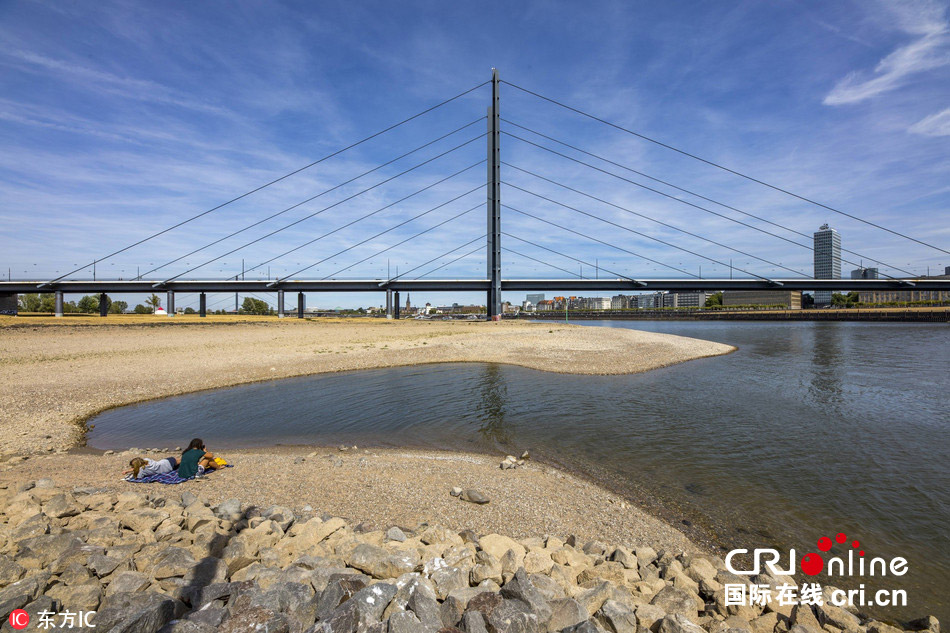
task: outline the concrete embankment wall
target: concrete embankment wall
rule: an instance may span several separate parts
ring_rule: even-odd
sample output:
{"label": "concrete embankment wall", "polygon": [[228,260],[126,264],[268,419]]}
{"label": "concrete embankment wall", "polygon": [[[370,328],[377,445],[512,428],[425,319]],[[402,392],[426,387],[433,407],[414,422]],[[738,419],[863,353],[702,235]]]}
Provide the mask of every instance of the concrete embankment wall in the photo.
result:
{"label": "concrete embankment wall", "polygon": [[805,310],[717,311],[661,311],[647,310],[634,312],[626,311],[569,311],[566,316],[564,311],[549,311],[520,315],[514,318],[536,320],[554,320],[558,321],[571,320],[730,320],[785,321],[856,321],[879,322],[927,322],[950,323],[950,309],[932,310],[868,310],[843,309],[839,310]]}

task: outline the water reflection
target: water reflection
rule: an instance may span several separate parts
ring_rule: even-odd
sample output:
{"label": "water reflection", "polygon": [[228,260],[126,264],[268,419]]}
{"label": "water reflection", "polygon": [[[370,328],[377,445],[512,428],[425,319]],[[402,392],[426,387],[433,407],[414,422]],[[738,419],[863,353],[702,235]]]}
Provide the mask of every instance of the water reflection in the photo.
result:
{"label": "water reflection", "polygon": [[843,395],[842,374],[846,369],[842,351],[842,338],[838,329],[819,322],[813,330],[811,375],[811,394],[816,400],[824,405],[838,409],[837,404]]}
{"label": "water reflection", "polygon": [[508,398],[508,388],[499,366],[492,364],[485,364],[478,380],[478,387],[480,395],[476,408],[476,417],[479,424],[478,432],[485,441],[503,446],[511,444],[511,433],[506,424],[506,414]]}

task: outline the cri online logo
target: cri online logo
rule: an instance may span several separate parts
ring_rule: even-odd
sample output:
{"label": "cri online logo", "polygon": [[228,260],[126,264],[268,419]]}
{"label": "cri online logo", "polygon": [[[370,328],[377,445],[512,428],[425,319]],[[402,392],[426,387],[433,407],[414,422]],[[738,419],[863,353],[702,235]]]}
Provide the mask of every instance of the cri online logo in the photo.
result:
{"label": "cri online logo", "polygon": [[[875,557],[866,562],[865,553],[858,540],[853,540],[847,554],[847,561],[840,557],[832,557],[827,560],[827,576],[864,576],[887,575],[888,571],[893,575],[902,576],[908,571],[906,558],[897,557],[888,561],[880,557]],[[753,549],[754,563],[752,570],[739,570],[734,568],[732,560],[735,555],[748,553],[748,549],[734,549],[725,558],[726,567],[732,573],[739,575],[758,575],[763,564],[772,575],[787,576],[796,574],[796,553],[794,549],[789,549],[788,568],[784,570],[777,566],[782,556],[777,550],[768,548]],[[826,560],[821,554],[810,552],[802,557],[800,569],[805,575],[814,576],[820,574],[826,567]],[[822,552],[830,552],[833,546],[832,539],[828,537],[820,537],[817,542],[818,549]],[[848,538],[844,533],[840,532],[834,536],[834,542],[840,545],[846,545]],[[857,550],[858,556],[857,562],[854,555]]]}
{"label": "cri online logo", "polygon": [[28,613],[22,609],[18,609],[11,612],[8,619],[10,626],[16,630],[23,630],[29,623],[30,618]]}

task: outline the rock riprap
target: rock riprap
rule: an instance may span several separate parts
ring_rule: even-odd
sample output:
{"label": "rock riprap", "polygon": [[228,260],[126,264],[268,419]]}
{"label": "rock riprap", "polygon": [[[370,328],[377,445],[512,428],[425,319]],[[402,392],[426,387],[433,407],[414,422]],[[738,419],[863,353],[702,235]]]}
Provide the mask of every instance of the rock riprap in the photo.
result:
{"label": "rock riprap", "polygon": [[[483,535],[427,524],[378,530],[312,511],[298,514],[285,506],[253,507],[233,498],[211,508],[189,489],[145,488],[117,494],[90,488],[67,488],[47,480],[0,488],[0,614],[23,608],[35,619],[41,612],[94,611],[95,632],[162,633],[258,632],[279,633],[601,633],[898,633],[902,630],[853,611],[829,606],[738,606],[726,604],[724,584],[740,582],[779,585],[766,574],[747,581],[727,573],[721,560],[710,557],[549,536],[517,540],[498,534]],[[904,629],[939,633],[939,623],[932,616],[905,625]]]}

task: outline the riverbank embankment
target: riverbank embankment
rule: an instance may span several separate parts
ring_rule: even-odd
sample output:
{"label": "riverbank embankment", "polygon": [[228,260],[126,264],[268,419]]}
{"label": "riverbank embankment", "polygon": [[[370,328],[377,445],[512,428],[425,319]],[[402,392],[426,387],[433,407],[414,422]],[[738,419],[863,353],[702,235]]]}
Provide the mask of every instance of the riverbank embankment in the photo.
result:
{"label": "riverbank embankment", "polygon": [[733,352],[732,346],[685,337],[618,329],[588,328],[559,324],[393,321],[375,319],[279,320],[275,318],[241,319],[148,316],[105,319],[64,320],[0,318],[0,433],[4,438],[3,454],[63,451],[82,442],[84,420],[104,410],[147,400],[246,383],[322,373],[446,362],[483,362],[513,364],[545,371],[582,374],[619,374],[641,372],[694,359]]}
{"label": "riverbank embankment", "polygon": [[950,323],[950,307],[940,307],[902,308],[875,308],[809,309],[803,310],[767,309],[741,310],[737,309],[717,310],[691,309],[633,310],[572,310],[565,314],[564,310],[526,313],[515,318],[548,321],[590,320],[703,321],[798,321],[897,323]]}
{"label": "riverbank embankment", "polygon": [[[219,500],[223,491],[210,489],[236,474],[224,471],[187,487],[138,484],[92,486],[48,478],[0,483],[1,562],[0,601],[6,611],[23,610],[15,624],[69,612],[85,630],[158,633],[249,633],[260,630],[287,633],[430,632],[504,633],[900,633],[904,630],[939,633],[939,623],[932,616],[897,628],[823,599],[814,605],[769,601],[735,604],[733,587],[780,592],[784,580],[762,573],[751,579],[729,573],[722,559],[671,545],[657,548],[633,531],[606,542],[576,534],[540,533],[522,538],[479,530],[479,513],[492,508],[442,494],[469,516],[455,518],[466,528],[448,528],[434,520],[391,523],[374,509],[372,522],[358,522],[310,505],[301,508],[280,502],[259,505],[242,496]],[[360,495],[364,479],[384,486],[386,462],[350,454],[349,488]],[[529,499],[508,498],[493,507],[514,514],[528,506]],[[398,468],[406,464],[405,456],[395,455]],[[498,471],[504,480],[519,470]],[[44,456],[31,461],[57,460],[59,456]]]}

